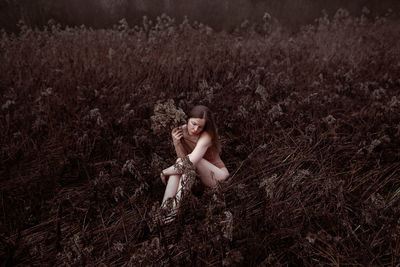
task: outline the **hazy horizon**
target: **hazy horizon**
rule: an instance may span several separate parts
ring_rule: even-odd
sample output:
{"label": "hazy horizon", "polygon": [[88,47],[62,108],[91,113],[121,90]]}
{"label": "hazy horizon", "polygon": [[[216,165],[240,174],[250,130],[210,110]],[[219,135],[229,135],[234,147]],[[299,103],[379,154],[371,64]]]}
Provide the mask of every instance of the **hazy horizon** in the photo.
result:
{"label": "hazy horizon", "polygon": [[61,0],[47,1],[43,0],[29,1],[25,0],[15,1],[1,0],[0,5],[0,27],[8,31],[16,31],[18,21],[22,19],[28,26],[42,26],[52,19],[64,25],[84,25],[95,28],[109,28],[124,17],[131,26],[140,24],[144,15],[152,19],[164,13],[180,22],[185,16],[191,21],[198,21],[217,29],[231,29],[238,26],[242,22],[246,20],[253,21],[260,21],[265,12],[269,13],[271,17],[277,20],[282,24],[291,27],[311,23],[317,18],[322,16],[322,9],[332,16],[340,7],[348,10],[351,15],[360,15],[364,7],[368,8],[370,16],[383,15],[392,9],[392,16],[397,18],[400,10],[400,1],[388,0],[384,1],[372,0],[359,0],[350,2],[338,0],[327,3],[323,3],[313,0],[280,1],[274,0],[267,1],[255,0],[235,0],[231,1],[193,0],[189,2],[181,0],[146,0],[103,0],[99,1],[91,0],[82,1],[74,0]]}

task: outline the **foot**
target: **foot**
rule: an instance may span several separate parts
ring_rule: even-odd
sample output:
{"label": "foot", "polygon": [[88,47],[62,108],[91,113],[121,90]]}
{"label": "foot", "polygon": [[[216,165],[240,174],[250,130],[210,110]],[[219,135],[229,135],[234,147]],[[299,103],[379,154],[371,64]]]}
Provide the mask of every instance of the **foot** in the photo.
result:
{"label": "foot", "polygon": [[161,223],[164,225],[168,224],[174,221],[176,218],[178,210],[176,199],[177,198],[168,198],[161,206]]}
{"label": "foot", "polygon": [[177,210],[173,209],[175,210],[173,210],[162,219],[162,223],[165,225],[166,225],[172,222],[176,219],[177,215]]}

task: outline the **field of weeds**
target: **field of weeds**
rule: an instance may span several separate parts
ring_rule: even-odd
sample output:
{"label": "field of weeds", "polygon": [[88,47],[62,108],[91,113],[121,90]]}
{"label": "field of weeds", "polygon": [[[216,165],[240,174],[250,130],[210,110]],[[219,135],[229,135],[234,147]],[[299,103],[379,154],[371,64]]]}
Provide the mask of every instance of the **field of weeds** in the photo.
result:
{"label": "field of weeds", "polygon": [[[144,18],[142,26],[129,27],[124,20],[110,30],[94,30],[85,27],[63,28],[51,22],[45,30],[35,30],[21,24],[21,33],[17,35],[2,33],[0,45],[0,200],[0,262],[4,265],[42,265],[173,266],[179,265],[234,266],[268,266],[291,265],[322,266],[353,265],[395,266],[400,263],[400,45],[400,23],[382,18],[368,20],[364,17],[351,17],[342,9],[332,18],[322,17],[312,26],[303,27],[299,32],[290,34],[267,17],[255,26],[245,22],[233,33],[216,32],[207,26],[186,21],[178,25],[165,15],[152,22]],[[177,107],[187,111],[194,104],[205,104],[215,112],[222,144],[222,157],[231,173],[230,178],[216,188],[205,188],[197,181],[185,199],[176,221],[162,227],[156,218],[165,187],[159,177],[160,170],[176,160],[168,127],[159,127]]]}

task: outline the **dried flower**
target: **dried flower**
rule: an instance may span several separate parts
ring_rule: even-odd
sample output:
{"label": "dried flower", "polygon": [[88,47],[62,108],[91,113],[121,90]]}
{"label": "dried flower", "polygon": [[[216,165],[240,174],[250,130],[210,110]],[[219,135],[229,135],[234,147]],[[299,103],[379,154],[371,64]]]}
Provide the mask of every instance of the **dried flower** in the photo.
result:
{"label": "dried flower", "polygon": [[44,121],[42,117],[38,116],[32,126],[32,129],[37,130],[38,130],[47,125],[45,121]]}
{"label": "dried flower", "polygon": [[385,135],[381,137],[380,140],[385,143],[390,143],[391,141],[390,137],[387,135]]}
{"label": "dried flower", "polygon": [[386,107],[386,109],[391,111],[394,112],[395,112],[395,111],[400,109],[400,102],[397,98],[396,96],[393,96],[389,102],[388,103]]}
{"label": "dried flower", "polygon": [[240,28],[243,29],[247,29],[249,27],[250,23],[247,19],[245,20],[240,24]]}
{"label": "dried flower", "polygon": [[380,145],[382,143],[380,139],[377,139],[373,140],[369,146],[367,148],[368,153],[372,153],[374,149]]}
{"label": "dried flower", "polygon": [[378,193],[374,193],[372,194],[371,194],[369,199],[371,203],[375,205],[376,207],[380,209],[385,207],[386,205],[384,197]]}
{"label": "dried flower", "polygon": [[123,106],[123,110],[126,111],[130,108],[131,104],[130,106],[130,103],[127,103]]}
{"label": "dried flower", "polygon": [[374,90],[371,95],[371,98],[375,100],[379,100],[383,98],[386,94],[386,90],[382,88],[381,88]]}
{"label": "dried flower", "polygon": [[241,200],[246,198],[247,196],[248,198],[248,191],[246,189],[246,185],[241,183],[239,184],[237,184],[234,188],[235,192],[239,199],[241,199]]}
{"label": "dried flower", "polygon": [[336,121],[336,119],[331,115],[326,116],[328,117],[323,118],[323,121],[327,123],[329,125],[331,125],[335,123]]}
{"label": "dried flower", "polygon": [[119,202],[120,198],[124,196],[124,192],[122,187],[120,186],[118,186],[114,189],[113,194],[114,200],[117,202]]}
{"label": "dried flower", "polygon": [[273,198],[276,185],[275,184],[278,179],[278,175],[277,174],[273,174],[271,177],[267,177],[262,180],[259,185],[259,188],[264,188],[266,193],[267,198]]}
{"label": "dried flower", "polygon": [[163,257],[165,253],[165,251],[164,246],[160,246],[160,241],[158,237],[154,237],[150,242],[147,240],[143,242],[141,247],[135,249],[134,253],[127,264],[127,266],[150,266],[154,265],[154,262],[152,262],[152,259],[159,259]]}
{"label": "dried flower", "polygon": [[269,116],[271,121],[275,121],[277,119],[281,116],[283,115],[282,109],[280,105],[278,104],[276,105],[274,105],[268,112],[268,116]]}
{"label": "dried flower", "polygon": [[20,131],[16,131],[18,132],[13,133],[13,138],[17,139],[18,138],[22,138],[23,137],[21,132]]}
{"label": "dried flower", "polygon": [[83,136],[80,136],[77,140],[76,145],[77,143],[78,148],[80,148],[84,149],[89,143],[89,138],[87,133],[85,132]]}
{"label": "dried flower", "polygon": [[202,99],[206,99],[208,103],[211,103],[214,97],[214,90],[218,90],[222,88],[221,87],[217,82],[217,84],[213,86],[209,85],[207,81],[206,80],[202,80],[199,85],[199,91],[195,93],[197,93],[198,97],[201,97]]}
{"label": "dried flower", "polygon": [[262,102],[266,102],[268,99],[269,95],[265,87],[259,84],[256,89],[255,92],[257,94],[261,97]]}
{"label": "dried flower", "polygon": [[221,219],[221,224],[222,228],[223,236],[229,240],[232,241],[233,235],[233,216],[231,212],[229,211],[224,211],[225,218],[222,221]]}
{"label": "dried flower", "polygon": [[8,109],[11,105],[15,105],[15,101],[13,100],[7,100],[5,104],[2,105],[2,110]]}
{"label": "dried flower", "polygon": [[168,132],[175,127],[185,122],[186,115],[181,108],[177,109],[175,106],[173,99],[169,99],[165,104],[157,103],[154,108],[154,114],[151,118],[151,126],[154,133],[161,133]]}
{"label": "dried flower", "polygon": [[144,183],[141,183],[139,187],[135,189],[135,191],[133,195],[134,198],[136,198],[142,195],[148,188],[149,187],[147,183],[143,182]]}
{"label": "dried flower", "polygon": [[89,118],[94,119],[95,119],[100,116],[101,116],[101,115],[98,108],[95,108],[89,111]]}
{"label": "dried flower", "polygon": [[235,266],[237,265],[235,264],[242,263],[244,259],[240,251],[241,250],[230,250],[232,251],[228,251],[225,259],[223,259],[222,264],[224,266]]}
{"label": "dried flower", "polygon": [[53,93],[53,89],[50,87],[47,88],[43,91],[41,93],[42,96],[51,96]]}
{"label": "dried flower", "polygon": [[272,20],[271,19],[271,15],[267,12],[265,12],[263,16],[263,20],[266,21]]}
{"label": "dried flower", "polygon": [[115,50],[113,48],[109,48],[107,56],[107,58],[111,61],[113,57],[115,54]]}
{"label": "dried flower", "polygon": [[88,115],[87,115],[83,118],[86,120],[95,121],[97,125],[102,126],[100,127],[104,126],[104,122],[103,121],[102,116],[98,108],[93,108],[95,109],[90,110]]}
{"label": "dried flower", "polygon": [[124,249],[124,245],[125,247],[124,243],[122,243],[118,241],[119,242],[115,242],[113,245],[113,249],[117,251],[122,252]]}
{"label": "dried flower", "polygon": [[98,177],[95,178],[93,182],[93,185],[98,186],[102,186],[110,182],[110,176],[107,172],[101,171],[100,170]]}
{"label": "dried flower", "polygon": [[369,14],[370,12],[370,10],[366,7],[364,6],[362,9],[362,13],[365,14]]}
{"label": "dried flower", "polygon": [[238,116],[239,116],[244,119],[248,117],[249,114],[245,107],[242,105],[241,104],[238,108]]}
{"label": "dried flower", "polygon": [[305,128],[305,132],[306,136],[311,136],[316,130],[316,126],[314,124],[310,124]]}
{"label": "dried flower", "polygon": [[135,175],[135,171],[134,160],[132,159],[128,160],[127,160],[123,166],[122,170],[122,174],[124,174],[128,172],[133,175]]}
{"label": "dried flower", "polygon": [[311,175],[310,171],[306,169],[299,169],[296,174],[293,176],[293,180],[291,186],[293,187],[291,188],[296,187],[300,185],[301,181],[303,181],[303,180]]}
{"label": "dried flower", "polygon": [[306,239],[309,243],[314,244],[316,239],[316,235],[311,233],[308,233],[306,237]]}

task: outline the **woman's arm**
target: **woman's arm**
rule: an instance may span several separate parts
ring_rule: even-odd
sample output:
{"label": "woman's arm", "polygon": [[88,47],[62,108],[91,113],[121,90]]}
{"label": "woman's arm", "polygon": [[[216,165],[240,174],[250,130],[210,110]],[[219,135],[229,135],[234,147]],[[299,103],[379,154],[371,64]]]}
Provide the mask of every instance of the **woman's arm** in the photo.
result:
{"label": "woman's arm", "polygon": [[183,137],[182,129],[181,127],[177,127],[173,129],[171,133],[175,150],[178,157],[181,158],[187,155],[188,153],[184,147],[181,141],[182,136]]}
{"label": "woman's arm", "polygon": [[188,153],[181,142],[179,141],[177,142],[173,142],[177,156],[180,158],[185,157]]}
{"label": "woman's arm", "polygon": [[206,132],[203,132],[200,137],[193,151],[189,154],[188,155],[190,161],[192,162],[194,166],[196,166],[198,162],[202,159],[207,150],[212,144],[212,139],[210,135]]}
{"label": "woman's arm", "polygon": [[[210,145],[211,147],[212,141],[211,137],[208,133],[204,132],[206,133],[202,133],[194,149],[188,156],[193,165],[196,166],[198,162],[202,159],[207,150]],[[163,170],[162,173],[167,176],[172,175],[180,174],[176,168],[173,165]],[[178,159],[178,164],[180,161],[180,159]]]}

